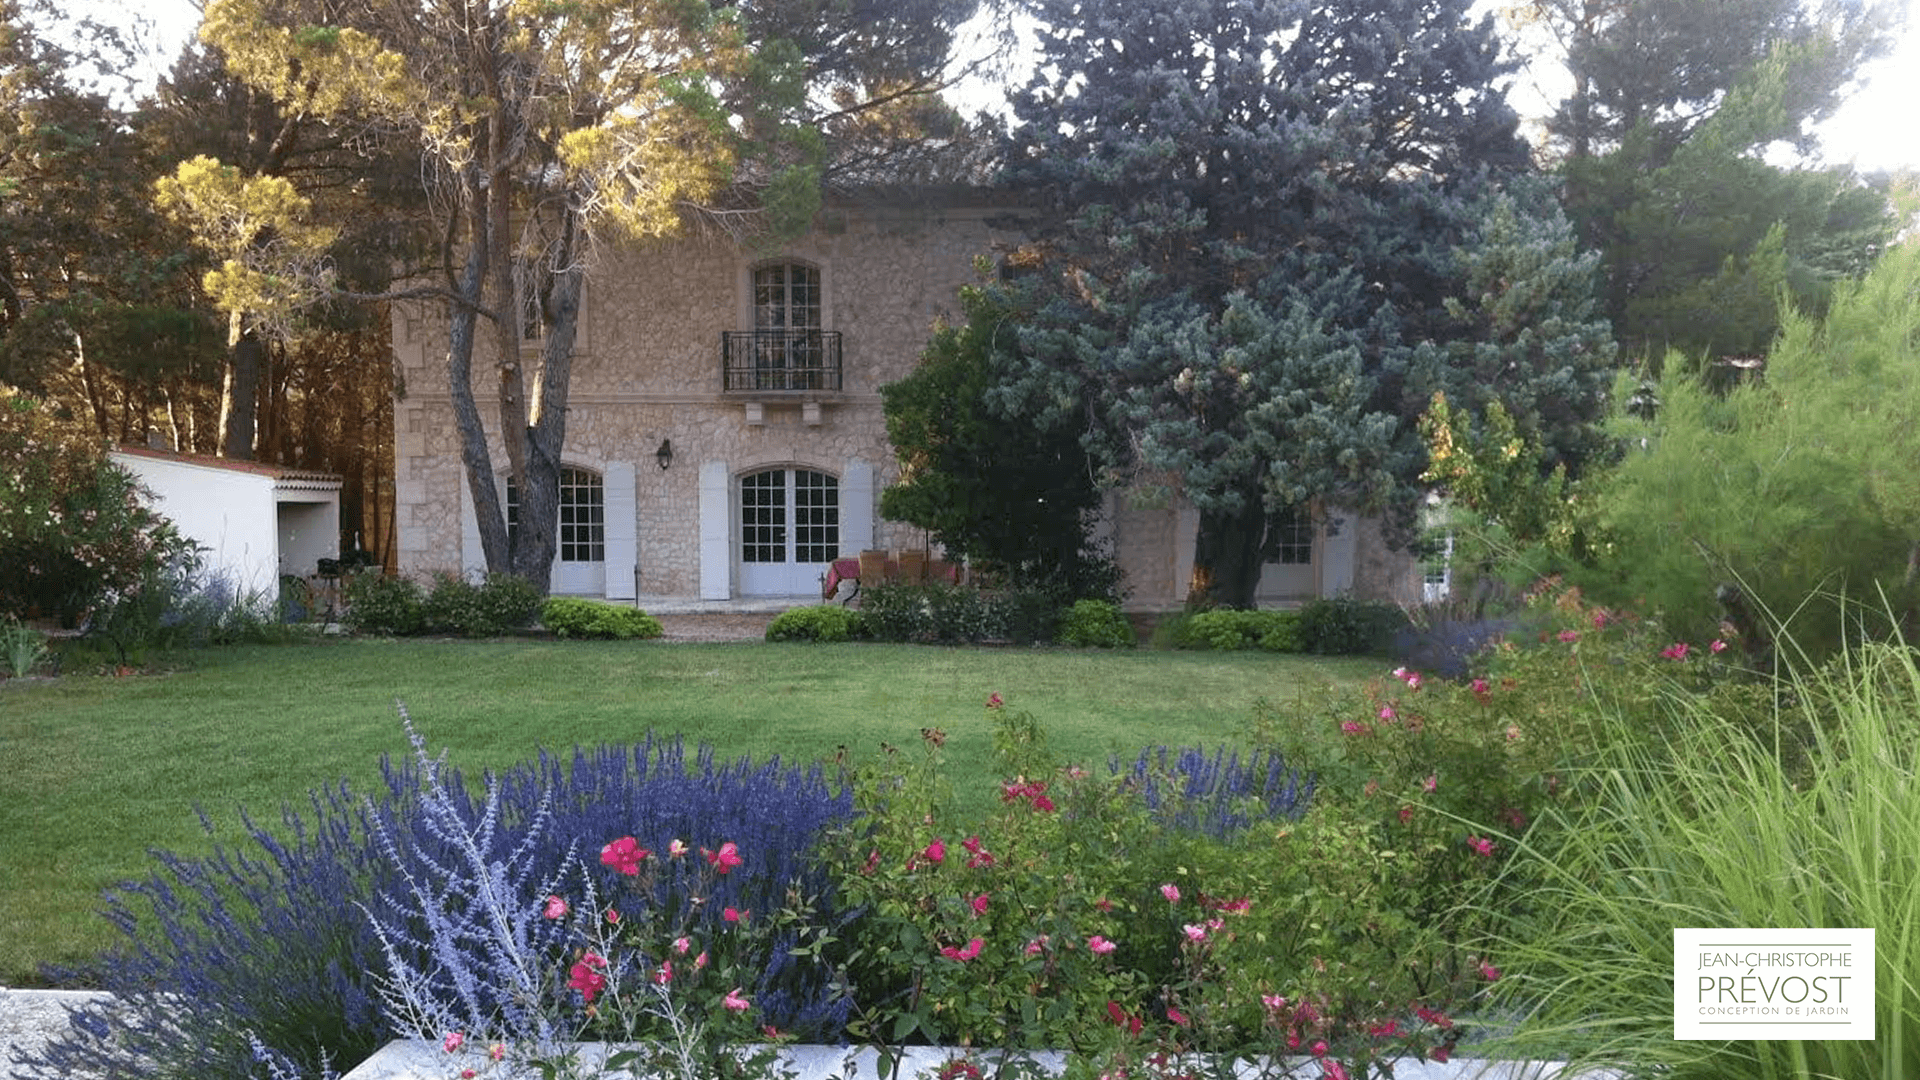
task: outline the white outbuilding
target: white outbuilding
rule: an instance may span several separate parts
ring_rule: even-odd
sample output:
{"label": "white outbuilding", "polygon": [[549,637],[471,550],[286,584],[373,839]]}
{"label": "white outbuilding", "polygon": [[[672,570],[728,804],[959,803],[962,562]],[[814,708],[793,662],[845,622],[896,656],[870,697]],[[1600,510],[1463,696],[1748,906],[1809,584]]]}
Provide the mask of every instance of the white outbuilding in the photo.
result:
{"label": "white outbuilding", "polygon": [[340,557],[340,476],[299,468],[179,453],[125,445],[109,453],[113,461],[132,473],[154,496],[154,508],[172,522],[183,535],[201,545],[207,573],[224,576],[240,595],[277,596],[282,575],[310,577],[317,573],[319,560]]}

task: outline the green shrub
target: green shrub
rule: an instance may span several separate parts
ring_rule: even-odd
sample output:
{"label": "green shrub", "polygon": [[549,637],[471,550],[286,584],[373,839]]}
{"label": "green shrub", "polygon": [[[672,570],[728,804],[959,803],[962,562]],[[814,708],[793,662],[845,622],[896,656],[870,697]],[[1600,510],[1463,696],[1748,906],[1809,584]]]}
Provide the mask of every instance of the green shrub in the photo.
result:
{"label": "green shrub", "polygon": [[1053,642],[1060,633],[1062,609],[1065,605],[1063,590],[1044,586],[1011,588],[1001,591],[991,601],[994,615],[1007,638],[1019,645]]}
{"label": "green shrub", "polygon": [[767,629],[765,637],[768,642],[798,641],[828,643],[846,642],[856,636],[860,620],[855,612],[836,605],[819,605],[788,610],[775,618]]}
{"label": "green shrub", "polygon": [[540,611],[540,622],[558,637],[624,640],[659,638],[665,632],[659,621],[652,616],[636,608],[578,597],[550,597]]}
{"label": "green shrub", "polygon": [[433,586],[421,603],[421,632],[474,638],[493,637],[529,625],[540,608],[539,592],[531,583],[516,575],[490,573],[477,585],[455,575],[443,573],[435,575]]}
{"label": "green shrub", "polygon": [[1224,609],[1215,609],[1196,613],[1187,618],[1180,629],[1180,647],[1187,648],[1233,651],[1257,648],[1272,652],[1300,652],[1298,625],[1300,617],[1297,612]]}
{"label": "green shrub", "polygon": [[1406,624],[1404,615],[1393,605],[1341,597],[1313,600],[1298,611],[1298,650],[1319,655],[1364,655],[1382,652],[1388,647],[1395,632]]}
{"label": "green shrub", "polygon": [[1003,638],[1006,628],[998,611],[976,589],[966,586],[939,584],[916,585],[888,584],[863,589],[860,595],[862,617],[869,636],[881,641],[935,644],[963,644]]}
{"label": "green shrub", "polygon": [[355,573],[346,581],[344,623],[357,632],[397,636],[420,634],[423,624],[423,593],[418,584],[409,578],[385,575],[377,570]]}
{"label": "green shrub", "polygon": [[1112,648],[1130,648],[1138,643],[1131,625],[1115,603],[1103,600],[1083,599],[1074,603],[1061,620],[1058,641],[1066,645]]}

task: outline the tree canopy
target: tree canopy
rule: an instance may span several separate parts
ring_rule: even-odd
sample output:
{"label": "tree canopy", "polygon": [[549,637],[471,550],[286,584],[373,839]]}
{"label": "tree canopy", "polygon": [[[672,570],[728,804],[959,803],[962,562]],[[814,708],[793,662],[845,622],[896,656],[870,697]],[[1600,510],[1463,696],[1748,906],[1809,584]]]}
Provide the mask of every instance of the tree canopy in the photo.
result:
{"label": "tree canopy", "polygon": [[1469,21],[1466,2],[1155,1],[1118,7],[1040,0],[1042,58],[1034,82],[1014,98],[1019,127],[1009,173],[1047,198],[1061,225],[1040,237],[1034,252],[1045,297],[1022,332],[1017,369],[990,397],[1001,412],[1046,420],[1076,414],[1089,449],[1114,483],[1143,468],[1168,471],[1201,513],[1191,600],[1204,604],[1250,605],[1274,515],[1291,509],[1336,507],[1386,513],[1409,540],[1423,452],[1413,423],[1437,389],[1470,408],[1507,396],[1519,425],[1544,439],[1553,458],[1576,461],[1589,446],[1612,352],[1590,302],[1592,262],[1581,258],[1546,189],[1528,182],[1529,159],[1502,91],[1505,65],[1490,21]]}
{"label": "tree canopy", "polygon": [[[944,58],[952,30],[971,6],[927,0],[899,7],[861,7],[858,25],[844,9],[801,1],[748,8],[706,3],[587,1],[562,5],[434,2],[403,8],[319,4],[312,11],[254,0],[213,0],[201,36],[222,50],[230,67],[289,111],[364,120],[374,129],[423,148],[430,199],[445,215],[438,267],[413,293],[445,303],[450,319],[448,382],[487,565],[544,583],[554,556],[561,451],[586,249],[596,236],[644,239],[673,234],[695,216],[726,229],[787,229],[809,220],[837,143],[873,117],[899,113],[931,87],[930,58]],[[497,371],[496,425],[520,499],[519,528],[507,530],[487,435],[471,386],[475,345],[484,333]],[[522,362],[524,312],[538,312],[538,355]]]}
{"label": "tree canopy", "polygon": [[1894,6],[1843,0],[1807,4],[1794,0],[1604,0],[1533,0],[1517,9],[1522,28],[1548,40],[1547,59],[1567,65],[1572,87],[1548,121],[1549,145],[1565,180],[1565,204],[1585,243],[1604,253],[1606,311],[1623,346],[1656,365],[1674,348],[1690,361],[1764,353],[1777,329],[1778,296],[1784,291],[1807,310],[1819,310],[1835,283],[1862,275],[1891,235],[1886,191],[1845,169],[1818,170],[1774,164],[1768,151],[1813,149],[1813,125],[1830,114],[1851,86],[1861,64],[1887,49]]}
{"label": "tree canopy", "polygon": [[1081,427],[1065,416],[1050,424],[996,415],[984,407],[989,391],[1004,375],[1017,341],[1018,316],[1003,293],[974,287],[961,294],[966,323],[937,328],[917,368],[904,378],[882,388],[888,435],[902,465],[902,479],[881,494],[882,515],[924,528],[950,553],[991,572],[1005,572],[1024,586],[1039,585],[1059,591],[1064,598],[1108,597],[1114,587],[1111,563],[1092,541],[1090,532],[1104,495],[1081,439]]}
{"label": "tree canopy", "polygon": [[1920,589],[1920,486],[1912,466],[1920,446],[1912,405],[1920,396],[1920,245],[1896,246],[1862,281],[1843,284],[1824,317],[1790,309],[1763,376],[1718,389],[1696,374],[1668,371],[1659,386],[1660,409],[1651,419],[1622,417],[1623,434],[1645,450],[1631,452],[1597,489],[1598,518],[1613,552],[1585,582],[1602,599],[1643,603],[1661,612],[1679,638],[1717,637],[1720,620],[1736,615],[1756,657],[1764,652],[1750,635],[1769,632],[1761,611],[1788,622],[1798,647],[1815,656],[1863,629],[1884,634],[1891,614],[1911,633]]}

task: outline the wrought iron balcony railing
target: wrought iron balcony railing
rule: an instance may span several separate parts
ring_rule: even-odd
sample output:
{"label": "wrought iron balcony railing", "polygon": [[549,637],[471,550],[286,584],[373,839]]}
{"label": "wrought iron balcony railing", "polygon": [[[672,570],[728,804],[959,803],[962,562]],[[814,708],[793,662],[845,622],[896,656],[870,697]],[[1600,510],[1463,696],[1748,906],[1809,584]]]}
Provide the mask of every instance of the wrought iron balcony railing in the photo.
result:
{"label": "wrought iron balcony railing", "polygon": [[842,390],[841,333],[816,330],[759,330],[723,333],[723,387],[726,392],[776,392],[837,391]]}

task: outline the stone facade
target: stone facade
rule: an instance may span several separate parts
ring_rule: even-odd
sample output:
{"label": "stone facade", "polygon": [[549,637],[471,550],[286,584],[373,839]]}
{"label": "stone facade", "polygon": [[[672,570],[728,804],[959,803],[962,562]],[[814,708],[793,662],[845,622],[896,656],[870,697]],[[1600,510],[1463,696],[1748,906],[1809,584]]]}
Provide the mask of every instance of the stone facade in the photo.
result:
{"label": "stone facade", "polygon": [[[722,600],[754,595],[817,596],[828,546],[849,558],[866,549],[925,548],[919,529],[878,519],[878,493],[898,475],[886,438],[879,388],[912,370],[937,319],[959,316],[958,290],[975,279],[974,259],[1019,236],[1017,216],[1003,209],[946,205],[930,200],[828,207],[810,233],[775,252],[750,253],[721,238],[697,237],[601,252],[586,276],[563,458],[591,487],[605,525],[586,559],[556,561],[553,590],[609,597]],[[436,306],[395,306],[394,347],[405,389],[395,404],[399,566],[404,573],[476,572],[483,564],[445,381],[446,325]],[[812,326],[841,342],[840,387],[725,389],[722,338],[768,322],[767,275],[798,266],[814,291],[785,298],[813,309]],[[1144,608],[1174,607],[1184,598],[1196,516],[1179,500],[1115,496],[1106,528],[1125,571],[1131,605]],[[1373,595],[1394,595],[1392,556],[1372,553],[1366,530],[1348,530],[1346,540],[1316,541],[1312,573],[1294,575],[1265,599],[1282,602],[1363,585]],[[475,358],[475,395],[491,427],[491,364],[483,343]],[[504,476],[506,457],[496,437],[491,454]],[[673,453],[664,470],[656,458],[664,443]],[[1322,549],[1343,567],[1328,575]]]}

